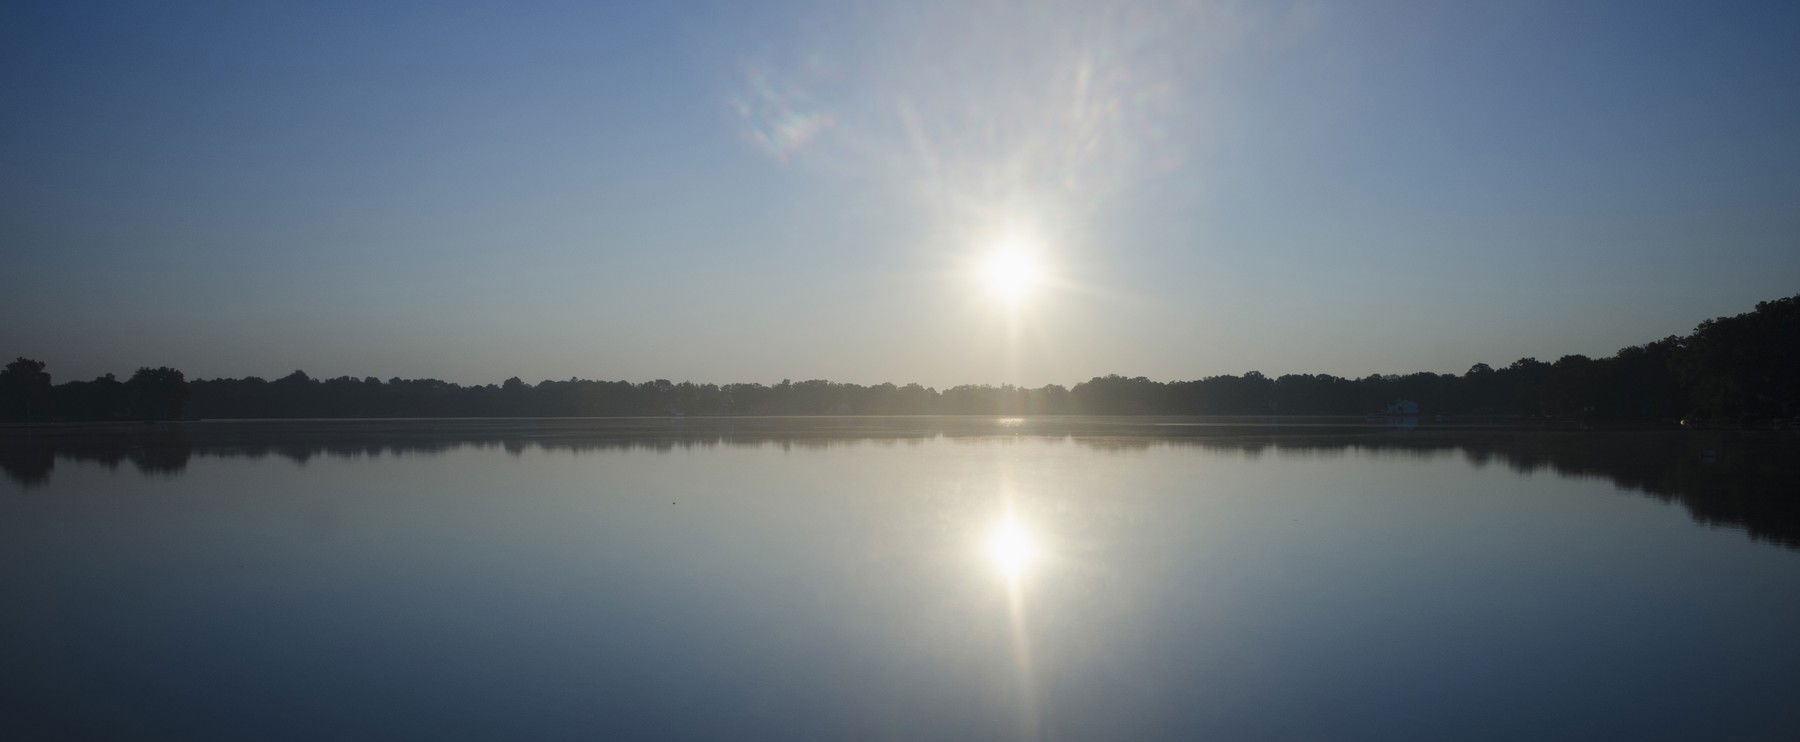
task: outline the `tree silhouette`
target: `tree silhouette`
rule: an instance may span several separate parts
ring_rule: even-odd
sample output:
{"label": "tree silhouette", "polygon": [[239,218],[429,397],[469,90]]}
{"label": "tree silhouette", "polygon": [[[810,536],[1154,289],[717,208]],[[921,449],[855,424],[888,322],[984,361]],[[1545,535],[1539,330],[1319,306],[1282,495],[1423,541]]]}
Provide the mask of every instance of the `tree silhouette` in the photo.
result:
{"label": "tree silhouette", "polygon": [[47,419],[51,411],[51,376],[44,370],[46,366],[44,362],[18,357],[0,370],[0,417],[10,420],[31,421]]}
{"label": "tree silhouette", "polygon": [[167,367],[142,367],[126,383],[133,415],[139,419],[147,421],[182,419],[189,396],[189,390],[182,371]]}
{"label": "tree silhouette", "polygon": [[1429,414],[1674,422],[1685,418],[1737,423],[1800,416],[1800,296],[1759,303],[1753,312],[1703,321],[1692,334],[1628,347],[1605,359],[1569,354],[1550,364],[1528,357],[1499,368],[1478,362],[1461,375],[1424,372],[1353,379],[1324,374],[1288,374],[1272,378],[1258,371],[1168,382],[1118,375],[1096,377],[1071,388],[962,385],[940,390],[915,384],[845,384],[820,379],[719,385],[661,379],[640,383],[578,379],[529,383],[515,376],[500,384],[464,386],[435,379],[314,378],[299,370],[271,382],[257,377],[185,380],[181,372],[168,367],[141,369],[123,385],[111,376],[53,386],[43,363],[19,357],[0,371],[0,418],[11,421],[213,418],[755,415],[1363,415],[1399,400],[1412,400]]}

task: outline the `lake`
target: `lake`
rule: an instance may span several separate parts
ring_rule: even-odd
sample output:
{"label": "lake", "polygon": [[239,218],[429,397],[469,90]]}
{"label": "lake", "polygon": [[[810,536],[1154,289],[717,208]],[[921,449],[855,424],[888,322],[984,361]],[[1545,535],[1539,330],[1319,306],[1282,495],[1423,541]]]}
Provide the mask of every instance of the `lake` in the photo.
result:
{"label": "lake", "polygon": [[218,422],[4,430],[0,444],[0,737],[230,739],[432,738],[809,739],[1794,739],[1800,730],[1800,436],[1792,432],[1527,430],[1473,427],[1398,428],[1332,420],[883,418]]}

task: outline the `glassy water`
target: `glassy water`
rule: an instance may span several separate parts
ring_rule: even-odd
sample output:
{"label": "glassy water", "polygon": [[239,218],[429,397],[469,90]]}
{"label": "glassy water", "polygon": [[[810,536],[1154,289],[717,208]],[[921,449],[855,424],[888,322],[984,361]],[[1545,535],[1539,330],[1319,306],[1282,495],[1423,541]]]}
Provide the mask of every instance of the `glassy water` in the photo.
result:
{"label": "glassy water", "polygon": [[237,423],[6,432],[0,443],[0,737],[17,739],[83,736],[242,739],[402,738],[1052,739],[1791,739],[1800,734],[1800,514],[1793,433],[1599,433],[1367,428],[1328,421],[883,419],[448,421]]}

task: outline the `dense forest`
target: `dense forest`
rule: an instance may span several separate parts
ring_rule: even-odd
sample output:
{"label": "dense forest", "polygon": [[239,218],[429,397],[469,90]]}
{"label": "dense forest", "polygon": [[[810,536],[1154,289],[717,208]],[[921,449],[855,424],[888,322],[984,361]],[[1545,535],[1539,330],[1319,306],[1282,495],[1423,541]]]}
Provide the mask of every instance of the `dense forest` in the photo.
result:
{"label": "dense forest", "polygon": [[464,386],[433,379],[313,378],[299,370],[272,381],[256,377],[187,380],[179,369],[145,367],[123,382],[111,375],[54,385],[44,363],[20,357],[0,370],[0,419],[17,422],[231,418],[727,415],[973,414],[1362,415],[1399,400],[1415,401],[1424,415],[1551,416],[1599,420],[1671,421],[1683,418],[1730,422],[1792,418],[1800,413],[1800,296],[1759,303],[1753,312],[1704,321],[1692,333],[1625,348],[1604,359],[1570,354],[1550,363],[1527,357],[1500,368],[1477,364],[1462,374],[1371,375],[1357,380],[1322,374],[1265,375],[1259,372],[1166,382],[1112,375],[1066,387],[958,386],[940,390],[915,384],[867,386],[819,380],[724,384],[567,380],[528,384],[515,377],[498,384]]}

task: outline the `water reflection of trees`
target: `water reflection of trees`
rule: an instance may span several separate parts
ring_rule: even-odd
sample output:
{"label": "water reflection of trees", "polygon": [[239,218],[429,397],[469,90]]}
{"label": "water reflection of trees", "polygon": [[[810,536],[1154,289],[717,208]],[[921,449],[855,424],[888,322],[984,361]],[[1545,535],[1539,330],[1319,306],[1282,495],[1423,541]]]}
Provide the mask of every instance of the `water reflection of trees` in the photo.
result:
{"label": "water reflection of trees", "polygon": [[1020,421],[961,417],[845,418],[612,419],[253,422],[0,429],[0,467],[10,479],[28,488],[48,481],[58,459],[118,467],[125,464],[146,475],[177,475],[193,456],[232,458],[279,457],[302,464],[314,458],[433,455],[460,448],[583,452],[632,450],[657,452],[720,447],[779,447],[785,449],[913,445],[932,439],[1025,438],[1054,439],[1114,453],[1191,446],[1255,456],[1322,456],[1364,454],[1433,457],[1459,455],[1475,466],[1503,465],[1521,473],[1550,471],[1560,475],[1604,478],[1623,488],[1682,504],[1698,523],[1743,528],[1752,538],[1800,549],[1800,500],[1792,492],[1800,474],[1800,437],[1790,432],[1714,431],[1534,431],[1510,429],[1427,429],[1398,431],[1326,420],[1286,420],[1278,424],[1249,419],[1043,418]]}

